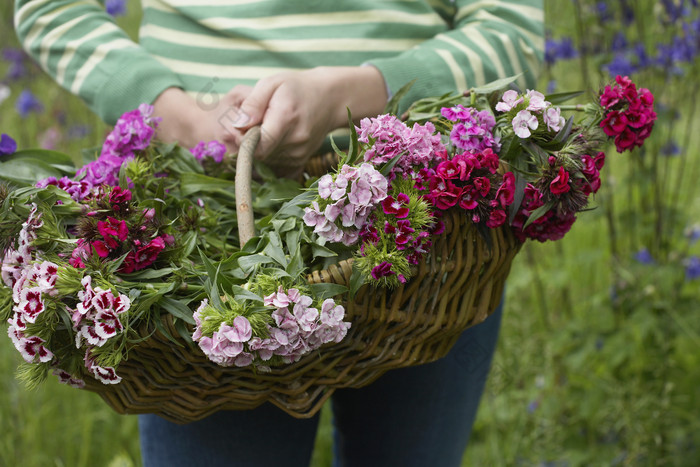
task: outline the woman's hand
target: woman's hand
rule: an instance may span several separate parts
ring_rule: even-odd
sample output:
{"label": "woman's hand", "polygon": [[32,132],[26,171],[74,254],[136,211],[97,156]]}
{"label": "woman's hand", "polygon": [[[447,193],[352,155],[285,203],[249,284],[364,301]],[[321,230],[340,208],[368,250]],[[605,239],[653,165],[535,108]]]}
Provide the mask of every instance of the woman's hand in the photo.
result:
{"label": "woman's hand", "polygon": [[163,142],[177,142],[188,148],[192,148],[202,141],[208,142],[213,140],[217,140],[225,145],[228,151],[234,153],[238,151],[238,146],[242,133],[231,124],[239,118],[239,106],[242,100],[229,93],[218,98],[213,102],[199,102],[179,88],[167,88],[154,102],[154,116],[162,118],[157,130],[157,137]]}
{"label": "woman's hand", "polygon": [[387,102],[387,92],[384,80],[380,72],[372,66],[361,67],[321,67],[303,71],[282,73],[260,80],[253,88],[242,86],[234,87],[226,96],[229,102],[240,106],[239,120],[232,125],[241,132],[233,133],[236,147],[240,144],[243,132],[254,125],[262,125],[262,137],[256,156],[264,160],[278,173],[285,176],[294,176],[305,164],[308,159],[321,145],[325,137],[330,131],[347,126],[347,108],[356,121],[368,116],[375,116],[382,112]]}

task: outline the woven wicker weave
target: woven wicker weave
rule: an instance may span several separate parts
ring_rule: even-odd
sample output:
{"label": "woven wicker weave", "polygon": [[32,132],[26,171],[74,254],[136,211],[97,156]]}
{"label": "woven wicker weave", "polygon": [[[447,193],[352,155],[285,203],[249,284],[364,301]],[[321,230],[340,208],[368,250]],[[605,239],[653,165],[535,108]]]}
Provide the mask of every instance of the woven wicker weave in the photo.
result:
{"label": "woven wicker weave", "polygon": [[[388,370],[431,362],[446,355],[463,330],[484,320],[498,305],[511,264],[521,245],[507,228],[491,229],[491,248],[462,213],[448,211],[444,219],[446,231],[435,240],[429,257],[420,264],[414,277],[406,284],[393,291],[363,286],[352,301],[344,302],[346,317],[353,324],[342,343],[325,346],[317,353],[309,354],[296,363],[262,373],[251,368],[223,368],[208,360],[198,347],[185,344],[176,347],[164,334],[141,328],[140,335],[149,338],[132,351],[118,369],[123,381],[117,385],[106,386],[94,380],[85,381],[87,389],[96,392],[119,413],[155,413],[173,422],[184,423],[201,419],[217,411],[250,409],[269,401],[294,417],[312,417],[337,388],[361,387],[372,382]],[[351,261],[344,261],[308,276],[310,283],[329,282],[348,285],[352,270]],[[169,315],[163,318],[165,328],[173,337],[178,335]],[[327,166],[331,156],[315,160],[311,172]]]}

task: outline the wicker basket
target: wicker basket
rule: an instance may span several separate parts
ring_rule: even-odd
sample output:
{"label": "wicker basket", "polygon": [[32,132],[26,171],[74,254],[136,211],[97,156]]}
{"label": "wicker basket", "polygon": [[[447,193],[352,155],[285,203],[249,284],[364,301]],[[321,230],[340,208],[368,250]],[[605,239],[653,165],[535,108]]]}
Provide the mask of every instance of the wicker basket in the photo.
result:
{"label": "wicker basket", "polygon": [[[353,323],[345,339],[304,357],[298,362],[262,373],[251,368],[223,368],[208,360],[198,347],[184,343],[177,347],[162,333],[147,329],[138,331],[145,340],[120,364],[119,373],[123,379],[120,384],[107,386],[88,378],[86,388],[97,393],[117,412],[126,414],[155,413],[175,423],[185,423],[201,419],[217,411],[250,409],[269,401],[294,417],[312,417],[337,388],[362,387],[372,382],[388,370],[431,362],[446,355],[464,329],[484,320],[498,305],[511,264],[521,245],[507,227],[490,230],[490,247],[464,215],[449,211],[444,218],[445,232],[435,239],[430,256],[420,264],[414,277],[406,284],[393,291],[363,286],[352,301],[345,301],[346,320]],[[310,283],[328,282],[348,285],[352,271],[350,259],[308,276]],[[165,328],[173,337],[178,335],[169,315],[163,318]],[[323,166],[327,161],[318,160],[314,164]],[[237,172],[245,176],[244,169]]]}

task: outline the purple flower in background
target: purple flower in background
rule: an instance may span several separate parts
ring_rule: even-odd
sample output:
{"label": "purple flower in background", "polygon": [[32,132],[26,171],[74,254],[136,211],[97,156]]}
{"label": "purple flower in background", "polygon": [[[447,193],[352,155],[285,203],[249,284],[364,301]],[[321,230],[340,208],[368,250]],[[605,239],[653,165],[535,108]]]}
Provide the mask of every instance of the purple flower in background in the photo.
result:
{"label": "purple flower in background", "polygon": [[686,281],[694,280],[700,278],[700,257],[696,256],[692,256],[687,259],[686,264]]}
{"label": "purple flower in background", "polygon": [[201,162],[206,158],[211,158],[217,163],[221,163],[226,152],[226,147],[221,143],[215,140],[208,142],[200,141],[191,151],[197,160]]}
{"label": "purple flower in background", "polygon": [[105,0],[105,9],[108,14],[114,17],[120,16],[124,16],[126,13],[126,0]]}
{"label": "purple flower in background", "polygon": [[612,76],[628,76],[632,74],[636,71],[636,67],[632,64],[630,60],[625,54],[621,53],[617,53],[611,62],[603,66],[603,70],[604,69]]}
{"label": "purple flower in background", "polygon": [[633,23],[635,19],[634,15],[634,11],[632,7],[628,4],[627,0],[620,0],[623,16],[623,20],[625,25],[629,25]]}
{"label": "purple flower in background", "polygon": [[615,52],[620,52],[625,51],[628,45],[628,42],[625,36],[624,32],[620,32],[616,33],[612,41],[611,50]]}
{"label": "purple flower in background", "polygon": [[634,255],[634,259],[640,263],[645,265],[649,265],[654,263],[654,260],[650,252],[646,248],[642,248]]}
{"label": "purple flower in background", "polygon": [[28,90],[23,90],[16,102],[15,105],[16,110],[22,118],[26,118],[31,112],[39,113],[43,111],[43,106],[41,102]]}
{"label": "purple flower in background", "polygon": [[598,16],[601,23],[605,23],[612,19],[612,16],[610,12],[606,1],[599,1],[596,5],[596,12]]}
{"label": "purple flower in background", "polygon": [[672,156],[676,156],[681,154],[681,149],[679,145],[674,141],[670,141],[660,148],[660,154],[667,157]]}
{"label": "purple flower in background", "polygon": [[3,133],[0,137],[0,156],[13,154],[17,149],[17,145],[14,139],[8,135]]}
{"label": "purple flower in background", "polygon": [[91,132],[91,126],[77,124],[70,126],[66,132],[66,138],[69,140],[81,139],[86,137]]}
{"label": "purple flower in background", "polygon": [[6,75],[6,79],[11,82],[19,80],[26,76],[27,72],[25,64],[26,56],[25,52],[21,49],[8,47],[3,49],[3,57],[10,65]]}

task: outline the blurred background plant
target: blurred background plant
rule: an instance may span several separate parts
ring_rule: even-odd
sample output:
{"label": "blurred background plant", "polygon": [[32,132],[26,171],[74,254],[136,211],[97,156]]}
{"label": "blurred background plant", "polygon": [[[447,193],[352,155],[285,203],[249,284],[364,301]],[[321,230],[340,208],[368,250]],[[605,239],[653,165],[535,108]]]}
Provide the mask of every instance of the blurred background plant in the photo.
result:
{"label": "blurred background plant", "polygon": [[[700,246],[700,118],[695,110],[699,92],[700,10],[697,0],[545,0],[548,29],[546,68],[538,89],[549,92],[584,90],[593,95],[616,74],[628,75],[655,94],[658,119],[652,136],[641,149],[622,155],[609,147],[596,209],[586,213],[562,241],[543,244],[529,242],[516,260],[509,280],[501,339],[464,465],[665,465],[692,466],[700,464]],[[9,339],[0,339],[0,465],[45,466],[140,465],[136,418],[114,414],[97,396],[51,382],[37,391],[26,391],[12,374],[19,358]],[[100,145],[107,130],[79,100],[58,87],[21,51],[12,28],[12,3],[0,3],[0,132],[16,138],[19,148],[42,146],[68,152],[80,160],[82,148]],[[133,38],[137,33],[140,8],[138,0],[107,0],[106,8]],[[331,457],[330,413],[324,409],[312,466],[329,466]]]}

